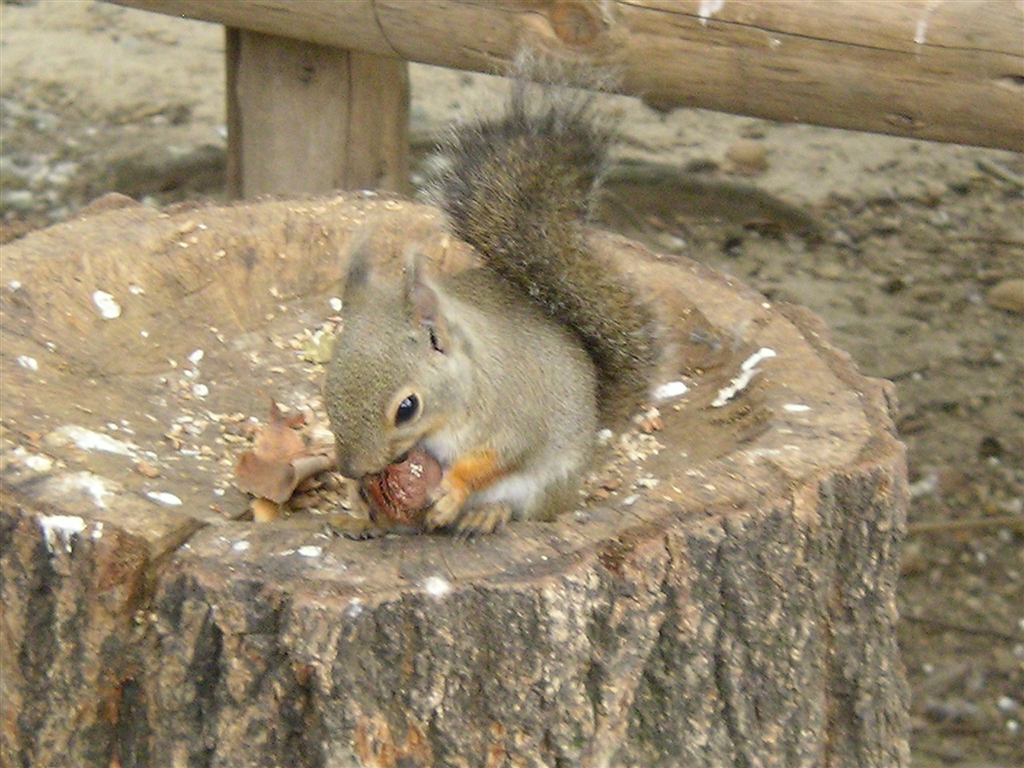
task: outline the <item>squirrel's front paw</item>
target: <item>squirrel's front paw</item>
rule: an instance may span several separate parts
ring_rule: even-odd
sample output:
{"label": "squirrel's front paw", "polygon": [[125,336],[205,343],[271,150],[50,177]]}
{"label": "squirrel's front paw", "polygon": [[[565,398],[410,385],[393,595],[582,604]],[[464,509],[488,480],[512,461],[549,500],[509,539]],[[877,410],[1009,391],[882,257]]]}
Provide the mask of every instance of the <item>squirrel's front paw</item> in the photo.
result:
{"label": "squirrel's front paw", "polygon": [[434,530],[452,525],[458,519],[468,495],[465,490],[449,482],[448,478],[443,478],[439,486],[432,494],[432,505],[425,517],[425,527],[429,530]]}

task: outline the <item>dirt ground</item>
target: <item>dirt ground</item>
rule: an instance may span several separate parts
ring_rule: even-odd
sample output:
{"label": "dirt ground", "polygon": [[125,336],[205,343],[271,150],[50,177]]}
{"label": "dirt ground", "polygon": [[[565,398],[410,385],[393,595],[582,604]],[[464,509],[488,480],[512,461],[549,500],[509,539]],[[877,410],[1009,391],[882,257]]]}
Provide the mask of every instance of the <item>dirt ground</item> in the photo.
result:
{"label": "dirt ground", "polygon": [[[663,251],[685,254],[733,274],[775,299],[797,302],[818,311],[863,372],[895,381],[901,405],[897,424],[908,449],[912,497],[903,565],[900,638],[913,692],[913,750],[915,765],[1012,766],[1024,763],[1024,281],[1024,155],[693,111],[659,112],[622,97],[609,106],[622,120],[619,159],[685,170],[637,195],[628,166],[609,183],[604,214],[608,224]],[[185,199],[222,199],[224,159],[223,35],[219,27],[85,0],[3,3],[0,18],[0,227],[3,242],[66,217],[99,194],[117,190],[157,207]],[[412,130],[420,160],[440,126],[467,110],[487,104],[494,83],[484,76],[413,66]]]}

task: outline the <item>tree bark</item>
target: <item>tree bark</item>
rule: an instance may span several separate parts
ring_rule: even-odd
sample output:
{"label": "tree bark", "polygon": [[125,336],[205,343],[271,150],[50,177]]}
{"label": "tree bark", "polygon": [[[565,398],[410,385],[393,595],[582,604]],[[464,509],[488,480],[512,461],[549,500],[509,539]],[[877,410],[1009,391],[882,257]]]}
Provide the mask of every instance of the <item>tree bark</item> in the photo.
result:
{"label": "tree bark", "polygon": [[[515,523],[502,533],[466,542],[434,534],[354,541],[328,536],[310,512],[272,523],[240,522],[247,501],[229,487],[231,460],[245,445],[228,442],[221,413],[265,413],[267,393],[315,401],[319,375],[280,341],[330,315],[353,233],[371,219],[382,271],[396,267],[410,238],[442,269],[461,268],[472,255],[443,232],[434,210],[378,195],[347,196],[159,213],[129,204],[39,231],[3,248],[2,520],[0,527],[3,686],[0,754],[5,765],[150,766],[906,766],[908,694],[895,642],[895,592],[906,499],[904,453],[892,430],[890,385],[860,376],[811,312],[770,302],[736,281],[685,259],[659,256],[624,238],[594,232],[593,248],[628,271],[658,309],[669,350],[660,377],[687,383],[689,392],[659,407],[663,424],[606,450],[596,465],[590,502],[552,523]],[[96,307],[95,290],[110,293],[121,314],[104,319]]]}

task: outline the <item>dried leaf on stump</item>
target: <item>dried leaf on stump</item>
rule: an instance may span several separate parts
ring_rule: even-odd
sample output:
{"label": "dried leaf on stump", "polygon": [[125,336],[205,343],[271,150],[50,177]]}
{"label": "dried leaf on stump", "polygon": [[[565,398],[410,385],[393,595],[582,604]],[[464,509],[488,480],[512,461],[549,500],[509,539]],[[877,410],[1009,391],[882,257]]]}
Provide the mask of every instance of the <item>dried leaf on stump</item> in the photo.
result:
{"label": "dried leaf on stump", "polygon": [[257,432],[253,449],[240,455],[234,469],[236,485],[242,491],[279,504],[283,503],[291,497],[297,485],[307,478],[333,466],[335,462],[333,452],[327,446],[308,447],[299,430],[307,422],[303,413],[284,415],[272,400],[268,423]]}

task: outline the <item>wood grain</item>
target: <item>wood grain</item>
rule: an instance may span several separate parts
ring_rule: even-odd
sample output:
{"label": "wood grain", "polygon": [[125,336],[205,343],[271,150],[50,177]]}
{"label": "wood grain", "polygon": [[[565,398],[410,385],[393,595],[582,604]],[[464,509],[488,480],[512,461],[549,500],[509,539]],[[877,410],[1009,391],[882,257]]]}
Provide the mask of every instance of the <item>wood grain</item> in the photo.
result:
{"label": "wood grain", "polygon": [[488,72],[500,72],[521,44],[537,45],[565,55],[586,55],[598,62],[617,65],[623,73],[622,89],[661,107],[699,107],[790,122],[803,122],[928,139],[1018,150],[1024,149],[1024,4],[1021,0],[842,2],[711,0],[500,0],[491,3],[474,0],[354,0],[350,2],[308,1],[288,4],[265,0],[115,0],[125,5],[221,22],[229,26],[408,60]]}
{"label": "wood grain", "polygon": [[408,79],[406,63],[398,59],[233,28],[227,30],[228,116],[228,193],[233,197],[253,198],[262,194],[326,193],[338,189],[386,189],[404,192],[408,186]]}

